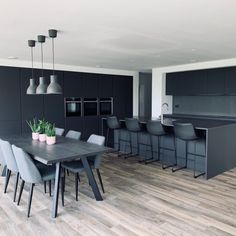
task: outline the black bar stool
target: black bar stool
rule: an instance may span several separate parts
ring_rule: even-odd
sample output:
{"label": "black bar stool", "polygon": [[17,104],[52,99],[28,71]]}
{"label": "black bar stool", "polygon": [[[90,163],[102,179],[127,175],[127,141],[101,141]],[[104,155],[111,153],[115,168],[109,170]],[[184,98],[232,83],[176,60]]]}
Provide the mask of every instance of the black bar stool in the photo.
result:
{"label": "black bar stool", "polygon": [[[129,139],[125,141],[128,143],[129,143],[130,149],[131,150],[129,154],[128,152],[125,157],[126,158],[133,156],[138,156],[140,152],[139,141],[139,134],[141,131],[141,129],[140,124],[138,120],[134,118],[126,118],[125,120],[125,124],[127,129],[128,135],[129,133]],[[133,151],[132,138],[132,133],[135,133],[137,136],[137,152],[135,155]]]}
{"label": "black bar stool", "polygon": [[[110,130],[114,130],[113,131],[117,130],[118,132],[118,147],[117,152],[121,151],[120,150],[120,133],[121,127],[120,123],[117,118],[116,116],[111,116],[113,117],[107,117],[107,125],[108,129],[107,127],[106,142],[106,146],[108,145],[109,135]],[[115,142],[114,145],[115,147]]]}
{"label": "black bar stool", "polygon": [[[147,122],[147,130],[149,134],[150,140],[151,154],[151,158],[145,160],[145,164],[151,163],[156,161],[160,161],[160,149],[162,148],[160,144],[161,144],[161,137],[165,135],[166,135],[166,133],[160,121],[155,121],[151,120]],[[153,140],[153,136],[157,136],[158,138],[158,158],[156,159],[154,159]]]}
{"label": "black bar stool", "polygon": [[[147,122],[147,130],[150,136],[150,140],[152,157],[148,160],[146,160],[145,164],[151,163],[156,161],[160,161],[160,153],[161,149],[164,150],[174,151],[175,153],[175,143],[174,145],[174,149],[163,147],[161,147],[161,137],[168,135],[169,135],[164,129],[163,124],[162,126],[161,121],[155,121],[151,120]],[[153,136],[157,136],[158,138],[158,158],[156,159],[154,159],[153,154],[154,153],[153,146]],[[164,163],[162,163],[162,167],[163,169],[167,169],[167,168],[175,166],[175,164],[168,165],[164,165]],[[174,141],[174,136],[173,139]]]}
{"label": "black bar stool", "polygon": [[[197,175],[195,175],[196,171],[196,157],[200,157],[205,158],[206,156],[206,148],[204,148],[204,155],[202,155],[196,154],[196,144],[197,140],[200,140],[201,138],[197,136],[194,128],[192,124],[190,123],[174,123],[174,128],[175,138],[185,141],[186,154],[185,155],[185,165],[181,167],[176,168],[172,168],[173,173],[174,172],[182,169],[187,168],[188,160],[188,154],[190,154],[194,156],[194,178],[196,178],[200,176],[205,175],[205,172],[203,172]],[[189,152],[188,144],[192,141],[194,141],[194,153]],[[177,166],[177,152],[175,152],[175,163]],[[175,147],[176,149],[176,144]]]}

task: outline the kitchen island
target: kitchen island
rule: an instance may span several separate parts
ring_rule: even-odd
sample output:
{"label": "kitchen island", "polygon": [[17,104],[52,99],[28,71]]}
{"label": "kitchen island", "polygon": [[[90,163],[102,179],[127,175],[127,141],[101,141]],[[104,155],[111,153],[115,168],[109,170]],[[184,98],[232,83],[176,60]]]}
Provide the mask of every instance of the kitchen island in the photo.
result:
{"label": "kitchen island", "polygon": [[[206,173],[204,178],[209,179],[232,168],[236,167],[236,120],[232,119],[225,119],[212,117],[208,117],[177,115],[168,115],[164,117],[163,123],[164,127],[169,135],[162,137],[160,145],[170,150],[161,150],[160,158],[157,155],[158,141],[157,137],[153,137],[154,151],[153,159],[159,159],[168,163],[174,163],[174,141],[173,122],[192,123],[196,129],[196,133],[202,138],[203,142],[197,143],[195,148],[191,142],[189,145],[189,151],[191,152],[195,149],[197,154],[202,155],[206,149],[206,158],[197,158],[196,168],[201,172],[203,171]],[[139,119],[143,131],[140,135],[140,158],[151,158],[150,137],[146,130],[146,124],[149,119],[142,117],[134,117]],[[184,165],[186,149],[184,141],[178,139],[176,140],[177,148],[177,161],[179,166]],[[120,131],[122,139],[129,139],[125,127],[125,120],[120,118],[121,126],[124,128]],[[132,140],[133,150],[137,153],[137,138],[136,134],[132,134]],[[193,169],[193,157],[190,153],[188,156],[188,168]],[[121,144],[121,150],[125,152],[130,152],[130,147],[123,142]],[[118,137],[117,130],[110,138],[111,141],[114,137],[115,148],[117,148]],[[106,131],[106,118],[103,118],[102,124],[104,136]],[[157,118],[153,118],[153,120],[157,120]]]}

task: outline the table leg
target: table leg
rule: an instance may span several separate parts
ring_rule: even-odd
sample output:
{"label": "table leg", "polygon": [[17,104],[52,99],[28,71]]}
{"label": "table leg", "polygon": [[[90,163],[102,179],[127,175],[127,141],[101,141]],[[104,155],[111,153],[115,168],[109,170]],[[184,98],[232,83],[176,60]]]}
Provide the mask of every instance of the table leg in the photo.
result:
{"label": "table leg", "polygon": [[56,169],[55,180],[54,193],[53,197],[52,214],[52,218],[56,218],[57,216],[58,209],[58,205],[59,189],[60,180],[61,170],[61,162],[57,162],[59,163],[56,163]]}
{"label": "table leg", "polygon": [[83,157],[85,158],[81,158],[81,160],[85,169],[85,171],[87,175],[88,179],[93,191],[95,197],[97,201],[102,201],[103,199],[100,192],[97,184],[92,171],[87,159],[87,157]]}

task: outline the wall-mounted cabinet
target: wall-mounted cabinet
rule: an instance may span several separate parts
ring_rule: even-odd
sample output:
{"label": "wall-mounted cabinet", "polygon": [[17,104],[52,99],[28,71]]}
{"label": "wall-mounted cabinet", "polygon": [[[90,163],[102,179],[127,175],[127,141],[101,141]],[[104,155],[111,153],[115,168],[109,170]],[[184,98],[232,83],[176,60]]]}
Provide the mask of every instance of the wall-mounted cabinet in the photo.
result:
{"label": "wall-mounted cabinet", "polygon": [[166,95],[183,96],[207,95],[236,95],[236,67],[231,67],[229,68],[223,68],[209,69],[193,71],[179,72],[171,73],[167,73],[166,78]]}

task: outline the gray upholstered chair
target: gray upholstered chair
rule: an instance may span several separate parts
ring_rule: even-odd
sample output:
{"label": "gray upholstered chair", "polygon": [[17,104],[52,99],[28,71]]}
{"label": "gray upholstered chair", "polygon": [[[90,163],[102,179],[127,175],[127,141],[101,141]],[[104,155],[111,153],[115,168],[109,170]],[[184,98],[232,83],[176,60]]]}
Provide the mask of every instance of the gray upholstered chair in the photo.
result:
{"label": "gray upholstered chair", "polygon": [[4,172],[4,169],[6,165],[6,164],[3,154],[1,150],[1,147],[0,150],[0,164],[2,167]]}
{"label": "gray upholstered chair", "polygon": [[81,134],[82,133],[77,131],[71,130],[69,130],[66,135],[65,137],[77,140],[80,140]]}
{"label": "gray upholstered chair", "polygon": [[13,201],[15,202],[17,190],[19,177],[19,173],[17,165],[14,154],[13,153],[12,149],[11,144],[7,141],[0,140],[0,145],[3,156],[7,167],[6,172],[5,185],[4,189],[4,193],[6,193],[8,185],[10,178],[12,172],[16,174],[16,179],[14,193]]}
{"label": "gray upholstered chair", "polygon": [[[33,191],[35,184],[42,183],[40,182],[54,180],[55,178],[55,167],[53,166],[46,166],[46,165],[42,167],[39,166],[37,167],[31,157],[20,148],[19,148],[14,145],[12,145],[12,147],[15,158],[19,171],[22,181],[19,195],[17,205],[19,205],[21,198],[25,182],[31,184],[31,189],[30,187],[28,206],[28,212],[27,216],[29,217],[30,216],[30,212],[33,193]],[[62,185],[61,189],[62,195],[62,202],[64,206],[64,185],[63,187],[64,181],[62,176]]]}
{"label": "gray upholstered chair", "polygon": [[56,126],[55,131],[57,136],[63,136],[64,132],[64,129],[62,128],[57,128]]}
{"label": "gray upholstered chair", "polygon": [[[78,186],[79,174],[84,171],[84,168],[82,162],[79,160],[75,160],[77,161],[66,162],[62,164],[62,166],[63,168],[72,172],[75,173],[75,185],[76,197],[76,201],[78,201]],[[105,192],[104,189],[102,180],[101,175],[99,169],[100,169],[101,161],[101,155],[97,155],[97,156],[88,157],[88,160],[90,165],[92,169],[96,169],[96,170],[99,180],[103,193]],[[92,134],[87,141],[89,143],[98,144],[96,145],[104,146],[105,142],[105,138],[106,137],[93,134]]]}

